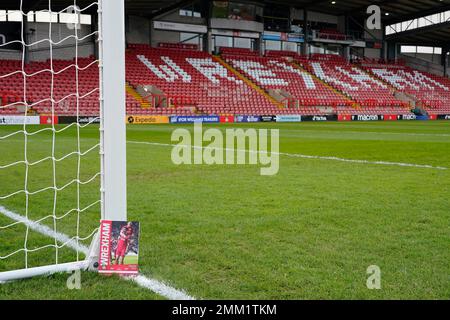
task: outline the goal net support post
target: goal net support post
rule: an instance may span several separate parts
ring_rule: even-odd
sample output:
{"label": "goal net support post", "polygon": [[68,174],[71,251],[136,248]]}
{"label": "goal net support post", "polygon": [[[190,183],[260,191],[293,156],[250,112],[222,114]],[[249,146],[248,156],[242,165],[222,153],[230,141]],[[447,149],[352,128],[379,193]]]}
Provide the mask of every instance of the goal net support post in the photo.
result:
{"label": "goal net support post", "polygon": [[[100,138],[99,146],[100,154],[100,195],[101,211],[98,215],[98,227],[100,220],[127,221],[126,170],[126,123],[125,62],[125,8],[124,0],[98,0],[98,14],[99,28],[98,32],[99,72]],[[98,259],[99,249],[99,235],[97,229],[88,252],[83,252],[86,256],[85,260],[66,263],[59,263],[57,258],[55,264],[37,267],[27,267],[23,269],[0,272],[0,283],[21,279],[63,272],[71,272],[75,270],[95,270]]]}
{"label": "goal net support post", "polygon": [[125,96],[126,92],[125,83],[125,17],[124,0],[101,0],[99,8],[99,21],[100,35],[99,42],[100,64],[100,79],[101,127],[102,184],[102,219],[116,221],[127,221],[126,176],[126,106]]}

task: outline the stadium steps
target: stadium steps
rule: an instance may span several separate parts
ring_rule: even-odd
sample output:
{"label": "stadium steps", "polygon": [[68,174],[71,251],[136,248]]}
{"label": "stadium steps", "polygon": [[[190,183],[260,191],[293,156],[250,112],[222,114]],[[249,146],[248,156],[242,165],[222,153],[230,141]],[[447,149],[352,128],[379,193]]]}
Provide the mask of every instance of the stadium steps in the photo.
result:
{"label": "stadium steps", "polygon": [[[392,84],[380,77],[379,77],[371,72],[354,64],[354,67],[366,74],[372,78],[383,83],[385,85],[392,90],[393,90],[393,96],[397,96],[395,95],[400,94],[403,93],[400,91],[392,85]],[[417,104],[417,97],[410,95],[410,97],[411,99],[416,101]]]}
{"label": "stadium steps", "polygon": [[274,98],[266,91],[257,85],[252,81],[248,78],[235,69],[225,61],[219,56],[213,55],[213,59],[219,63],[232,73],[241,80],[245,82],[249,86],[260,94],[264,96],[271,102],[276,106],[280,108],[285,108],[285,105],[279,102]]}
{"label": "stadium steps", "polygon": [[142,108],[147,109],[151,107],[151,103],[150,102],[145,100],[130,84],[126,83],[126,89],[127,93],[134,97],[140,104]]}
{"label": "stadium steps", "polygon": [[314,79],[322,83],[326,87],[344,98],[348,101],[351,102],[353,108],[358,109],[362,108],[361,107],[358,103],[349,96],[343,92],[335,88],[312,73],[302,67],[298,62],[292,60],[291,64],[293,67],[298,69],[308,74]]}
{"label": "stadium steps", "polygon": [[394,94],[395,98],[409,104],[413,109],[421,104],[419,100],[413,95],[405,92],[395,91]]}

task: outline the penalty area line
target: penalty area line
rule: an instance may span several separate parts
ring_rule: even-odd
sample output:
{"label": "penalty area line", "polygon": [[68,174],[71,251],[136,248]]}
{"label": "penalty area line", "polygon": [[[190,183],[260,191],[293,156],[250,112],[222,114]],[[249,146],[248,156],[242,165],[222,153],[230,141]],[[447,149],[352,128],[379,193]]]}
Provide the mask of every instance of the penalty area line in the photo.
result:
{"label": "penalty area line", "polygon": [[[20,223],[26,226],[30,229],[43,235],[57,240],[58,242],[66,244],[67,247],[87,255],[89,254],[89,248],[83,244],[77,243],[77,241],[62,233],[56,232],[52,229],[46,226],[29,219],[21,215],[11,211],[0,205],[0,214],[12,220]],[[195,300],[195,298],[187,294],[183,291],[174,288],[160,281],[146,277],[142,275],[139,275],[134,277],[124,277],[122,278],[135,283],[140,286],[164,297],[170,300]],[[0,282],[1,285],[5,282]]]}
{"label": "penalty area line", "polygon": [[[349,159],[331,156],[320,156],[299,154],[282,152],[275,152],[272,154],[294,158],[310,159],[315,160],[322,160],[361,164],[377,165],[392,166],[407,167],[427,169],[443,170],[447,170],[447,167],[421,164],[405,163],[399,162],[379,161],[371,160]],[[229,150],[238,152],[239,151],[243,151],[249,153],[269,153],[255,150],[244,150],[224,148],[205,147],[193,146],[185,146],[193,149],[212,150],[222,150],[227,151]],[[150,142],[140,141],[128,141],[128,143],[134,144],[149,145],[154,146],[171,147],[179,146],[181,145]]]}

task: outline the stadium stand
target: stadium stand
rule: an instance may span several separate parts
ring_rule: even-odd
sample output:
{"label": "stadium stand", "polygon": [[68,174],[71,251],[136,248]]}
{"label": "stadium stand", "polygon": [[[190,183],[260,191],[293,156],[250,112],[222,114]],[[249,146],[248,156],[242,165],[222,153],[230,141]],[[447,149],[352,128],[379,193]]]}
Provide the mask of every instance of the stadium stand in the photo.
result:
{"label": "stadium stand", "polygon": [[450,91],[450,79],[448,78],[439,76],[416,70],[401,64],[393,64],[389,63],[385,64],[371,64],[363,63],[362,67],[376,77],[394,87],[397,91],[405,93],[418,102],[418,106],[422,107],[430,113],[445,113],[449,111]]}
{"label": "stadium stand", "polygon": [[298,59],[301,57],[298,53],[291,51],[273,50],[267,50],[265,53],[265,57],[274,58],[294,58]]}
{"label": "stadium stand", "polygon": [[[244,57],[236,55],[223,55],[224,59],[231,65],[266,91],[277,90],[289,100],[297,102],[300,108],[297,112],[308,111],[302,107],[331,107],[352,105],[350,101],[332,90],[324,84],[313,77],[308,73],[294,66],[288,62],[280,58],[250,57]],[[276,55],[281,53],[271,52],[270,55]]]}
{"label": "stadium stand", "polygon": [[390,107],[392,112],[396,112],[395,108],[401,107],[402,109],[407,107],[408,105],[394,96],[394,90],[387,85],[365,72],[353,64],[349,63],[339,56],[335,55],[316,54],[311,56],[310,60],[303,59],[299,61],[303,67],[321,79],[342,92],[358,103],[362,108]]}
{"label": "stadium stand", "polygon": [[204,52],[188,50],[154,49],[147,46],[138,45],[132,46],[127,55],[127,79],[134,88],[145,85],[152,85],[157,87],[169,101],[178,101],[182,103],[174,103],[176,108],[151,108],[143,112],[154,114],[169,114],[174,113],[191,114],[194,107],[196,113],[213,114],[239,114],[243,113],[258,114],[263,114],[273,110],[277,110],[276,106],[265,96],[256,91],[210,55]]}
{"label": "stadium stand", "polygon": [[[127,75],[127,113],[148,115],[241,114],[263,115],[268,114],[299,114],[303,115],[340,114],[406,114],[412,109],[409,101],[398,98],[398,93],[403,93],[430,114],[450,114],[450,79],[411,69],[403,64],[364,59],[357,64],[351,64],[338,55],[313,54],[309,58],[290,51],[270,50],[262,57],[252,50],[237,48],[219,48],[223,59],[198,50],[197,45],[160,43],[156,49],[146,45],[130,45],[126,53]],[[19,114],[24,113],[17,106],[21,104],[25,95],[33,113],[44,115],[52,114],[52,105],[56,115],[75,115],[78,102],[81,115],[90,116],[99,115],[98,92],[98,75],[96,61],[92,58],[78,58],[79,71],[75,73],[74,60],[53,60],[54,75],[53,80],[49,71],[51,61],[31,62],[25,65],[24,71],[28,75],[24,78],[21,62],[17,60],[0,60],[1,114]],[[144,86],[156,87],[158,93],[149,92],[147,96],[139,96],[135,89]],[[78,73],[79,97],[77,102],[75,86]],[[50,99],[53,81],[53,103]]]}
{"label": "stadium stand", "polygon": [[[22,63],[17,60],[0,60],[0,85],[2,92],[6,99],[2,99],[2,106],[11,105],[7,108],[0,108],[0,114],[24,114],[16,108],[22,104],[25,96],[32,112],[43,115],[52,113],[52,107],[55,114],[72,116],[76,114],[78,102],[80,115],[90,116],[99,115],[98,90],[99,81],[98,68],[94,58],[78,58],[78,74],[73,60],[57,60],[41,62],[31,62],[24,66],[25,77],[22,73]],[[127,109],[136,108],[139,104],[132,96],[127,95]],[[79,100],[76,95],[77,79],[78,84]],[[53,64],[54,76],[51,76],[51,66]]]}
{"label": "stadium stand", "polygon": [[250,49],[242,48],[241,48],[221,47],[220,46],[219,50],[222,55],[231,55],[254,56],[259,56],[259,53],[254,51]]}

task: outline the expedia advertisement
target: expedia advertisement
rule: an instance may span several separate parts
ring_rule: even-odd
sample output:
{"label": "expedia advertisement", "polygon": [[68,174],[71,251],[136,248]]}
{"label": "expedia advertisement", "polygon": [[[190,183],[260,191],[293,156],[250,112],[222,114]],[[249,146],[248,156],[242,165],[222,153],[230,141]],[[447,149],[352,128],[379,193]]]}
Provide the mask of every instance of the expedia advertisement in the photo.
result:
{"label": "expedia advertisement", "polygon": [[169,117],[167,116],[128,116],[125,121],[129,124],[165,124],[169,123]]}

